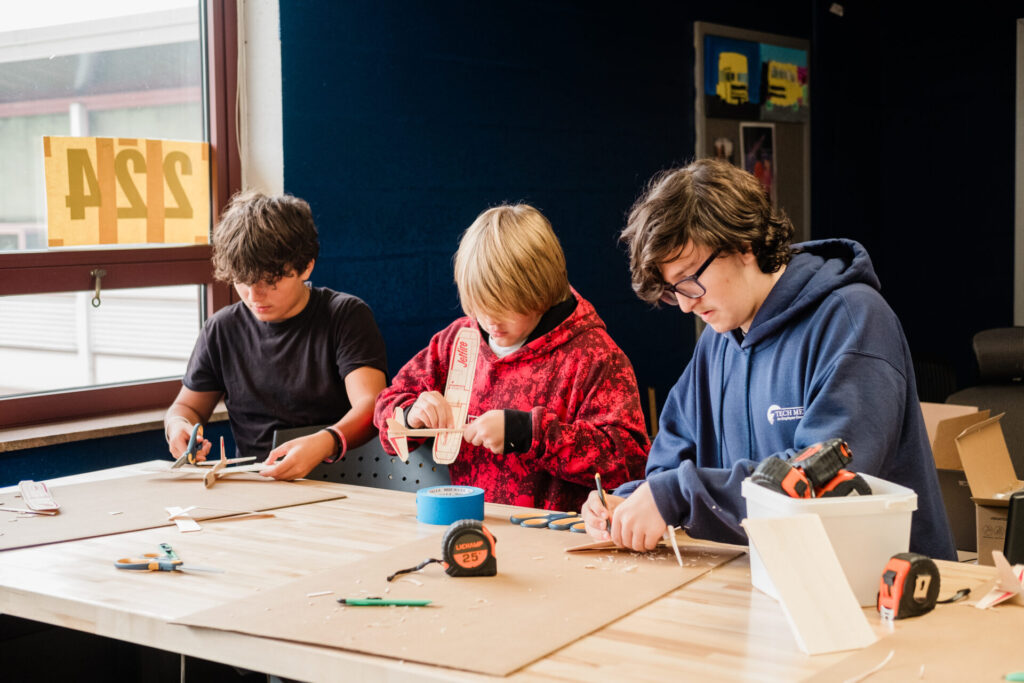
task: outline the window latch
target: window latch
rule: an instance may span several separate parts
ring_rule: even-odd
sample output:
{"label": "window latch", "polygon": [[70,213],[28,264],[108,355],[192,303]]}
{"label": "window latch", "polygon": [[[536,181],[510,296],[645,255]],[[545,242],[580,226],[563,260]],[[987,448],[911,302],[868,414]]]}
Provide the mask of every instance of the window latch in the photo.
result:
{"label": "window latch", "polygon": [[97,268],[90,271],[90,276],[95,279],[95,294],[91,301],[93,307],[98,308],[101,304],[100,294],[101,290],[101,279],[107,275],[107,271],[101,268]]}

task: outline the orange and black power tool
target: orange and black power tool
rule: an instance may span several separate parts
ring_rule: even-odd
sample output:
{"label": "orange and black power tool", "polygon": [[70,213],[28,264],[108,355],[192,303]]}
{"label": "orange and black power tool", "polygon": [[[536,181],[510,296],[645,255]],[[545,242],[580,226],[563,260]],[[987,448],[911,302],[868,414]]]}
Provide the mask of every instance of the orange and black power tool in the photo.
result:
{"label": "orange and black power tool", "polygon": [[935,607],[940,587],[939,571],[935,563],[926,556],[914,553],[900,553],[891,557],[883,571],[877,596],[877,609],[884,619],[899,619],[918,616],[927,613]]}
{"label": "orange and black power tool", "polygon": [[750,478],[753,482],[794,498],[831,497],[859,494],[866,495],[871,493],[870,487],[862,477],[844,469],[852,458],[852,452],[844,439],[834,438],[808,446],[787,461],[772,455],[760,463]]}
{"label": "orange and black power tool", "polygon": [[788,462],[776,456],[772,456],[760,462],[751,477],[751,481],[772,490],[794,498],[808,499],[813,497],[813,490],[811,485],[803,471],[793,466]]}
{"label": "orange and black power tool", "polygon": [[497,574],[496,551],[496,539],[486,527],[478,520],[467,519],[454,522],[448,528],[442,540],[442,559],[428,558],[415,567],[400,570],[386,578],[388,582],[403,574],[419,571],[431,563],[440,563],[446,573],[453,577],[474,576],[493,576]]}
{"label": "orange and black power tool", "polygon": [[842,438],[833,438],[809,446],[789,459],[790,464],[801,469],[815,490],[822,488],[828,484],[852,459],[852,454],[847,443]]}

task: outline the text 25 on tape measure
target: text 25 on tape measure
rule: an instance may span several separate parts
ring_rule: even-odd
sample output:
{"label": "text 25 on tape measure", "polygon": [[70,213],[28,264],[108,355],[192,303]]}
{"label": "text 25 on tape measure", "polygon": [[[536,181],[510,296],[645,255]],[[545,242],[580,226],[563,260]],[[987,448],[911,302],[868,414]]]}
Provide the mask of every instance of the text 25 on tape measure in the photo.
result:
{"label": "text 25 on tape measure", "polygon": [[48,137],[43,138],[47,196],[48,244],[52,247],[101,244],[208,243],[210,219],[209,144],[201,142],[119,138],[73,137]]}

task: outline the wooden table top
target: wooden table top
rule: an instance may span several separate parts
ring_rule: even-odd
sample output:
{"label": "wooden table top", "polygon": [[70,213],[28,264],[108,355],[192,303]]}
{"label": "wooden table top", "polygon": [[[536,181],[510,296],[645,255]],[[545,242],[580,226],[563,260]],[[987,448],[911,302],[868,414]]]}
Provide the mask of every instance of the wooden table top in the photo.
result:
{"label": "wooden table top", "polygon": [[[217,631],[185,628],[167,622],[347,562],[356,562],[372,553],[437,534],[439,528],[416,523],[414,494],[339,484],[347,498],[276,510],[274,519],[203,523],[203,532],[183,534],[169,527],[3,552],[0,556],[0,612],[34,620],[300,680],[480,680],[484,676],[340,650]],[[849,652],[811,657],[799,651],[779,603],[752,588],[746,554],[507,677],[514,680],[664,680],[666,676],[711,680],[799,680],[834,665],[849,656]],[[158,576],[121,572],[110,566],[116,558],[155,550],[160,542],[170,542],[181,557],[230,572],[231,582],[204,580],[204,575],[175,573]],[[945,585],[979,585],[993,575],[991,568],[940,562]],[[488,516],[506,517],[513,508],[488,504]],[[886,630],[872,617],[880,636]],[[109,474],[132,472],[130,467]]]}

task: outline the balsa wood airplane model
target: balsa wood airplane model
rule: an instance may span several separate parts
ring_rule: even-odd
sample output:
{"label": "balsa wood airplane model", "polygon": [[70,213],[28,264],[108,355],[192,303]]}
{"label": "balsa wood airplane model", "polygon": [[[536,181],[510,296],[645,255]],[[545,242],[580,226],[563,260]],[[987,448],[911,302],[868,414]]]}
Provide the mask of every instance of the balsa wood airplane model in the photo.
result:
{"label": "balsa wood airplane model", "polygon": [[203,434],[202,424],[197,424],[193,429],[189,443],[185,451],[171,466],[170,470],[180,470],[184,472],[204,472],[203,480],[205,488],[211,488],[218,478],[238,473],[259,472],[266,466],[262,463],[253,463],[249,465],[231,467],[227,465],[256,461],[255,456],[226,459],[224,438],[220,437],[220,459],[216,461],[195,461],[195,455],[199,447],[199,441]]}
{"label": "balsa wood airplane model", "polygon": [[457,458],[463,441],[463,432],[467,419],[481,337],[476,327],[464,327],[457,333],[452,352],[444,396],[451,406],[455,427],[442,429],[430,428],[409,428],[402,423],[402,409],[396,409],[395,416],[386,420],[388,428],[388,439],[403,462],[408,462],[408,437],[434,437],[433,458],[436,463],[448,465]]}

